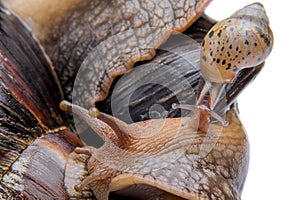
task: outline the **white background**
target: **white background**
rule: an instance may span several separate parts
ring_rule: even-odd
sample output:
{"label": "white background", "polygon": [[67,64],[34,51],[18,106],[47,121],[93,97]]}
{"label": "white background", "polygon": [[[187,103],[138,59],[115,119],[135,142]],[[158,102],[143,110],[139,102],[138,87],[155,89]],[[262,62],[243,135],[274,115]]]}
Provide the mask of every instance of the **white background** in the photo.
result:
{"label": "white background", "polygon": [[[260,2],[264,5],[270,20],[271,25],[274,35],[274,47],[271,55],[267,58],[265,67],[254,82],[244,90],[238,99],[240,111],[240,117],[248,134],[250,145],[250,163],[248,175],[242,196],[242,200],[255,200],[300,199],[300,129],[299,89],[300,75],[299,65],[300,57],[300,28],[300,7],[297,1],[261,0]],[[218,20],[228,17],[235,11],[255,1],[241,0],[214,0],[207,9],[206,13],[210,16]]]}

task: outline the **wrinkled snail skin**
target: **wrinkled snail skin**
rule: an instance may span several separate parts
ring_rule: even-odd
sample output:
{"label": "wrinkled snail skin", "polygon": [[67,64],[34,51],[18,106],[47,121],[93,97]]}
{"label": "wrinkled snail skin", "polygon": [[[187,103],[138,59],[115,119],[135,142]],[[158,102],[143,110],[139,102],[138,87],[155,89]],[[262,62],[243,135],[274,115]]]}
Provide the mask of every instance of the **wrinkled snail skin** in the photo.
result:
{"label": "wrinkled snail skin", "polygon": [[[158,0],[144,1],[132,0],[124,2],[120,0],[112,1],[88,0],[89,1],[77,0],[70,0],[63,3],[60,1],[54,1],[48,5],[42,6],[46,10],[37,12],[41,14],[41,19],[36,17],[26,17],[31,16],[32,11],[29,7],[35,5],[36,0],[30,0],[30,4],[25,1],[4,1],[6,6],[22,17],[25,21],[38,35],[41,42],[49,55],[59,77],[67,98],[70,100],[72,88],[75,79],[75,75],[81,64],[87,56],[98,44],[102,42],[100,60],[95,60],[90,63],[93,67],[89,67],[85,73],[86,75],[85,80],[90,80],[77,92],[86,96],[81,97],[83,106],[87,100],[93,102],[103,100],[107,95],[112,82],[116,76],[123,74],[133,67],[134,63],[138,61],[151,59],[155,54],[155,49],[167,39],[171,35],[173,31],[182,32],[198,19],[211,0],[182,0],[172,1],[166,0],[162,1]],[[40,28],[48,22],[49,17],[52,22],[44,29]],[[93,91],[96,87],[96,93],[83,91]],[[51,12],[56,9],[64,11]],[[126,41],[131,41],[130,46]],[[67,7],[62,9],[61,6]],[[50,7],[54,9],[46,9]]]}
{"label": "wrinkled snail skin", "polygon": [[58,104],[63,98],[57,78],[39,45],[30,32],[17,18],[8,11],[0,8],[0,101],[0,199],[47,199],[68,198],[68,194],[64,187],[64,168],[67,162],[68,156],[74,149],[74,147],[84,146],[79,138],[65,127],[63,113],[59,109]]}
{"label": "wrinkled snail skin", "polygon": [[[249,156],[249,147],[246,135],[233,107],[228,113],[226,119],[230,122],[228,126],[221,129],[216,125],[212,125],[211,130],[215,132],[221,131],[221,135],[208,138],[206,133],[196,132],[197,128],[189,126],[182,126],[189,118],[166,118],[162,125],[161,120],[150,120],[127,125],[115,118],[115,124],[119,124],[118,128],[113,129],[114,134],[110,134],[104,135],[106,143],[99,149],[89,147],[77,148],[72,156],[72,160],[77,157],[87,153],[90,157],[88,164],[89,175],[78,185],[73,187],[81,189],[89,185],[92,189],[98,199],[103,200],[108,198],[109,191],[121,190],[135,184],[144,184],[152,186],[168,192],[179,197],[189,199],[239,199],[247,173]],[[63,101],[64,106],[83,117],[83,118],[102,138],[104,133],[99,130],[104,128],[99,126],[102,120],[108,121],[102,117],[97,118],[87,117],[88,111],[78,106]],[[108,135],[118,134],[121,138],[126,135],[125,141],[128,142],[120,144]],[[73,163],[71,164],[80,166],[86,164],[81,162]],[[114,126],[106,124],[110,128]],[[154,133],[153,130],[160,130]],[[66,175],[67,180],[71,179]],[[71,193],[76,194],[73,190]],[[75,167],[67,165],[67,167]]]}
{"label": "wrinkled snail skin", "polygon": [[200,68],[203,75],[208,81],[215,83],[227,83],[232,82],[238,71],[244,68],[256,66],[263,62],[270,53],[273,45],[273,35],[269,25],[269,21],[264,8],[260,3],[254,3],[243,8],[235,13],[230,17],[217,23],[204,38],[202,44],[200,64]]}

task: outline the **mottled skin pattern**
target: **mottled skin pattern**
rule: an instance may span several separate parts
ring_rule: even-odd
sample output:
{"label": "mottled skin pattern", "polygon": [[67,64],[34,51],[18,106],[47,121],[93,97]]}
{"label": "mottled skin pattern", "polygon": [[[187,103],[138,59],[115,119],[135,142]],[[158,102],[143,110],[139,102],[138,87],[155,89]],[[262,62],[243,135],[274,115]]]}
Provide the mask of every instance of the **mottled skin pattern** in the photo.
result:
{"label": "mottled skin pattern", "polygon": [[255,66],[263,62],[270,53],[273,45],[273,35],[269,25],[269,21],[264,8],[261,4],[256,3],[247,6],[235,13],[230,17],[217,23],[205,37],[202,44],[200,65],[201,71],[207,80],[216,83],[230,83],[235,77],[237,72],[243,68]]}
{"label": "mottled skin pattern", "polygon": [[[71,97],[71,92],[75,77],[80,65],[91,51],[96,51],[97,55],[92,55],[87,62],[88,67],[83,69],[82,86],[75,94],[85,95],[80,97],[85,102],[88,100],[92,102],[102,100],[106,97],[113,79],[118,75],[123,74],[133,67],[134,63],[138,61],[150,59],[154,56],[156,48],[170,36],[173,31],[182,32],[200,16],[210,0],[178,0],[174,1],[164,0],[165,1],[157,0],[143,1],[135,0],[125,1],[119,0],[107,1],[91,0],[73,12],[60,24],[53,28],[53,31],[45,41],[42,41],[55,67],[69,100]],[[101,47],[98,49],[93,49],[100,43]]]}
{"label": "mottled skin pattern", "polygon": [[[63,107],[80,115],[106,142],[101,148],[97,149],[91,147],[77,148],[75,152],[79,157],[82,154],[87,154],[91,156],[88,163],[88,170],[90,175],[81,182],[79,186],[75,186],[79,191],[90,184],[90,186],[98,199],[103,200],[108,198],[109,191],[114,191],[122,189],[134,184],[148,184],[166,191],[183,198],[192,199],[240,199],[242,189],[247,174],[249,150],[247,138],[243,128],[238,118],[234,108],[229,111],[226,118],[230,122],[229,126],[220,128],[218,125],[211,125],[210,129],[215,133],[211,136],[207,133],[197,132],[194,126],[184,126],[185,122],[191,118],[167,118],[161,128],[156,125],[161,124],[161,120],[149,120],[128,125],[112,117],[103,114],[97,118],[92,118],[88,115],[88,111],[76,106],[65,102]],[[103,131],[99,131],[99,127],[103,128],[106,126],[113,129],[113,133],[103,136]],[[115,139],[120,137],[122,140]],[[153,130],[159,130],[154,133]]]}

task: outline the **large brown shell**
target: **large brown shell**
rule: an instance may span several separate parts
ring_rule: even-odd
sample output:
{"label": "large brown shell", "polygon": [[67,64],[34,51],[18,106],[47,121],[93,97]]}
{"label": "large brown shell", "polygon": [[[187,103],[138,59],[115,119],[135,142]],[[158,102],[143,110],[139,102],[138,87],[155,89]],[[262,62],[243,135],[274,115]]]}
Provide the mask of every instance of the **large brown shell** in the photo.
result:
{"label": "large brown shell", "polygon": [[28,29],[19,20],[6,10],[0,8],[0,117],[0,199],[50,199],[59,198],[67,199],[68,196],[63,186],[64,168],[68,155],[77,146],[82,146],[82,143],[77,136],[69,131],[64,125],[64,116],[57,106],[63,97],[55,74],[44,53]]}

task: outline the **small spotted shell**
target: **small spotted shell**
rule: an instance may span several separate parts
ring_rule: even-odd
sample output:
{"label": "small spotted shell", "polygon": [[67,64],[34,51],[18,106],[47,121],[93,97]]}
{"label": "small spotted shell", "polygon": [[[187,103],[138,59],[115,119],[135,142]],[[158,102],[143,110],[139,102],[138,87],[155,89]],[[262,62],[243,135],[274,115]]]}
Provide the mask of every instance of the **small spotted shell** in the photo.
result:
{"label": "small spotted shell", "polygon": [[254,3],[243,8],[236,12],[230,17],[217,23],[207,34],[204,39],[202,44],[200,69],[206,79],[211,82],[220,83],[228,83],[232,81],[239,70],[257,65],[263,62],[270,53],[273,45],[273,34],[269,26],[269,21],[264,8],[260,3]]}

